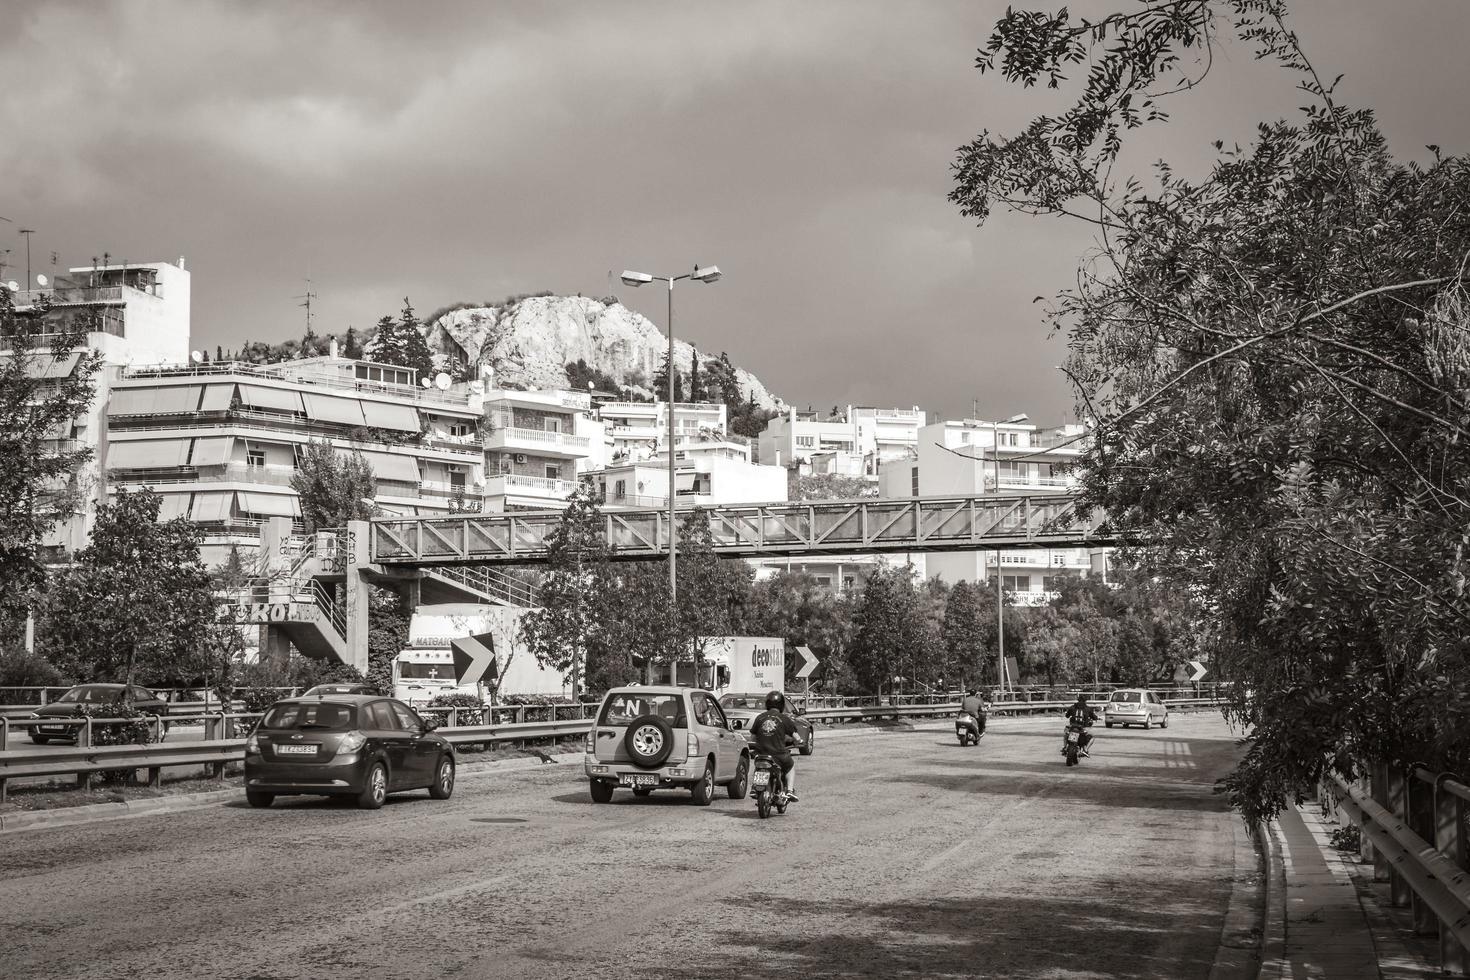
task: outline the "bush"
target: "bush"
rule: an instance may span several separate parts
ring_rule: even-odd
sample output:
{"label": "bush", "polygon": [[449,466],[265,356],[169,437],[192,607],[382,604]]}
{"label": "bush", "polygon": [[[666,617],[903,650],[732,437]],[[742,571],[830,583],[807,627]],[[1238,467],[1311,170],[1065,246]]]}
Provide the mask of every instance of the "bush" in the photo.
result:
{"label": "bush", "polygon": [[438,694],[432,699],[428,706],[436,708],[441,707],[480,708],[484,706],[482,700],[476,696],[466,693],[454,692],[456,693]]}
{"label": "bush", "polygon": [[530,695],[510,695],[501,700],[501,705],[514,707],[521,706],[536,706],[569,705],[575,703],[569,698],[564,696]]}
{"label": "bush", "polygon": [[1332,832],[1330,839],[1331,845],[1338,850],[1346,852],[1357,852],[1361,845],[1361,834],[1358,827],[1351,825],[1345,825]]}
{"label": "bush", "polygon": [[[84,704],[79,705],[79,717],[122,719],[116,722],[92,725],[92,742],[94,746],[145,745],[155,741],[151,716],[144,714],[131,704],[124,703]],[[97,775],[104,783],[125,783],[131,779],[135,771],[130,769],[100,771]]]}
{"label": "bush", "polygon": [[42,687],[63,686],[63,675],[45,658],[35,653],[22,650],[15,650],[7,652],[0,652],[0,687]]}

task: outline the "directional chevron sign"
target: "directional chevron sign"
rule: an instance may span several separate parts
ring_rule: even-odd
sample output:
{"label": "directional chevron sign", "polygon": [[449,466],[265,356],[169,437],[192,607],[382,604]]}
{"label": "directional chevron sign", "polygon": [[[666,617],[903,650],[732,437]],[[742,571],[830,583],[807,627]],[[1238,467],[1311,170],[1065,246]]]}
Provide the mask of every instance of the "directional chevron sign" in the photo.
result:
{"label": "directional chevron sign", "polygon": [[485,633],[452,640],[450,645],[454,664],[456,682],[461,684],[476,683],[482,680],[492,680],[496,675],[496,668],[494,658],[494,633]]}
{"label": "directional chevron sign", "polygon": [[795,648],[802,657],[804,662],[801,668],[796,672],[796,677],[801,678],[809,678],[819,664],[819,660],[813,652],[807,646],[799,646]]}

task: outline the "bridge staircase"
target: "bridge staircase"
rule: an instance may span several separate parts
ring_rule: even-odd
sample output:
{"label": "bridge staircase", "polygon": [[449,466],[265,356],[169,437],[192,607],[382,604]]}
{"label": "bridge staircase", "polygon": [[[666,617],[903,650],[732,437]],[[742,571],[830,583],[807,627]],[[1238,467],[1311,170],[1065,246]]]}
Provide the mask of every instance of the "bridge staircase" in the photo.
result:
{"label": "bridge staircase", "polygon": [[237,624],[278,627],[303,655],[315,659],[352,663],[347,646],[345,611],[335,603],[328,588],[312,577],[296,578],[255,579],[246,588],[222,598],[221,613]]}
{"label": "bridge staircase", "polygon": [[423,602],[460,602],[465,601],[533,608],[539,603],[536,590],[525,583],[495,569],[481,566],[441,566],[424,568],[420,586]]}

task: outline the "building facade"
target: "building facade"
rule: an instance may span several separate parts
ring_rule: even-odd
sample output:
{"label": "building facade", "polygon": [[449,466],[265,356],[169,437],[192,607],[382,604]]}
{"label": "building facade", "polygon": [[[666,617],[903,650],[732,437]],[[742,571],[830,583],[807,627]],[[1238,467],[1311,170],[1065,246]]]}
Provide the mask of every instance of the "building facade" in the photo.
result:
{"label": "building facade", "polygon": [[876,476],[885,461],[910,458],[917,449],[920,431],[926,421],[926,413],[917,408],[908,409],[849,406],[828,416],[793,409],[770,420],[756,442],[756,460],[764,464],[795,468],[802,476],[817,473]]}

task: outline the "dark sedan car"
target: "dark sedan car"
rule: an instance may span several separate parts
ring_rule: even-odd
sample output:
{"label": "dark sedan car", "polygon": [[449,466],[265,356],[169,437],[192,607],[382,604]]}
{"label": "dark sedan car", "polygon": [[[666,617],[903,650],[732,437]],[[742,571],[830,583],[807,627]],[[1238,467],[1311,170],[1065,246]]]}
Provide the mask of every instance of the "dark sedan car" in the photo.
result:
{"label": "dark sedan car", "polygon": [[[765,710],[765,692],[732,692],[721,696],[719,702],[734,730],[747,731],[752,721]],[[805,756],[814,752],[814,725],[804,717],[805,710],[802,702],[795,698],[787,698],[787,714],[793,721],[798,731],[798,751]]]}
{"label": "dark sedan car", "polygon": [[[103,683],[91,683],[74,686],[51,703],[39,708],[31,714],[31,719],[69,719],[78,717],[82,705],[99,706],[110,704],[130,703],[139,712],[163,717],[168,715],[168,704],[162,697],[142,687]],[[30,739],[37,744],[46,744],[51,741],[76,741],[81,728],[77,725],[61,724],[31,726]],[[169,726],[165,723],[160,726],[160,739]]]}
{"label": "dark sedan car", "polygon": [[369,695],[333,694],[276,701],[266,712],[246,744],[245,773],[246,797],[251,806],[269,807],[277,795],[353,796],[360,808],[380,808],[389,793],[426,788],[434,799],[449,799],[454,786],[455,762],[453,745],[433,731],[437,723],[421,719],[411,708],[396,700]]}

